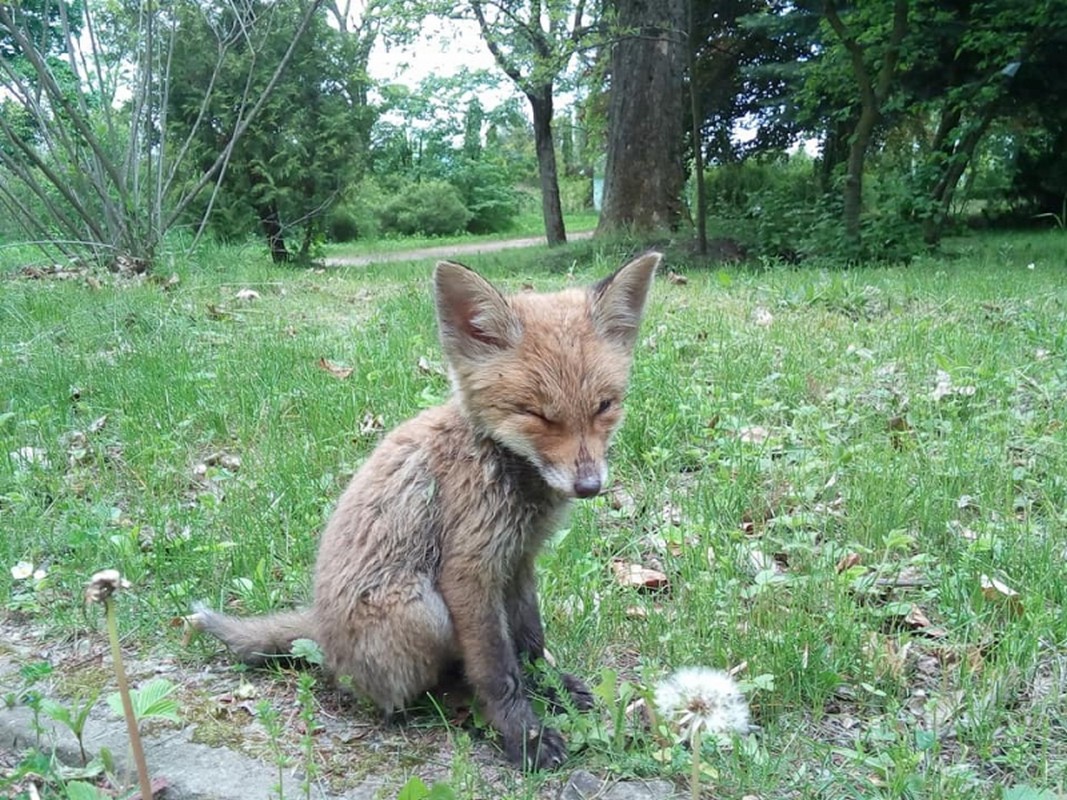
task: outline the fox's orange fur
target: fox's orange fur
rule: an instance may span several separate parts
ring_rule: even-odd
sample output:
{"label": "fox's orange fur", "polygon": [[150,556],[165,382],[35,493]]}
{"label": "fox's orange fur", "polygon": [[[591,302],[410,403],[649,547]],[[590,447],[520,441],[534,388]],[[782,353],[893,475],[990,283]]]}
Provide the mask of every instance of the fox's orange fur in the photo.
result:
{"label": "fox's orange fur", "polygon": [[[549,294],[525,293],[506,298],[479,275],[456,263],[439,262],[434,275],[435,299],[442,344],[450,369],[455,394],[445,405],[425,411],[387,435],[351,481],[322,535],[315,575],[314,604],[309,610],[241,620],[200,608],[193,619],[249,663],[289,651],[294,638],[316,639],[331,672],[390,712],[436,685],[443,672],[460,664],[513,762],[534,768],[560,764],[566,751],[559,733],[543,726],[533,711],[524,686],[521,660],[543,656],[544,636],[538,606],[533,559],[563,519],[572,498],[599,494],[607,479],[606,449],[620,421],[634,344],[647,295],[660,255],[649,253],[592,287]],[[562,681],[579,707],[590,707],[591,696],[581,680],[565,674]]]}

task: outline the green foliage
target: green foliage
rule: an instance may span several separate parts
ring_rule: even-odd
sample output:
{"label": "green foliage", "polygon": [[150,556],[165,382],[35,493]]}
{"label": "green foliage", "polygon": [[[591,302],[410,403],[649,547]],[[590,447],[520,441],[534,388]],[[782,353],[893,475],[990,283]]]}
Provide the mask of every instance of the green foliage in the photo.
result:
{"label": "green foliage", "polygon": [[104,798],[111,798],[110,794],[91,784],[80,781],[72,781],[66,784],[65,788],[67,800],[104,800]]}
{"label": "green foliage", "polygon": [[[135,719],[139,724],[146,721],[157,720],[180,723],[177,700],[172,697],[177,688],[172,682],[161,678],[157,678],[148,681],[139,688],[129,690]],[[124,714],[121,695],[117,692],[109,695],[107,701],[111,710],[120,716]]]}
{"label": "green foliage", "polygon": [[397,794],[397,800],[455,800],[457,795],[454,789],[447,783],[439,781],[434,782],[429,788],[418,776],[412,776]]}
{"label": "green foliage", "polygon": [[464,204],[458,190],[452,184],[441,181],[428,181],[420,184],[412,184],[404,188],[399,195],[385,205],[380,214],[382,232],[387,234],[410,235],[450,235],[464,230],[474,215]]}
{"label": "green foliage", "polygon": [[505,166],[500,161],[478,160],[463,158],[448,173],[448,182],[458,190],[459,197],[471,215],[466,225],[466,230],[474,235],[508,230],[519,211],[519,196],[508,175]]}
{"label": "green foliage", "polygon": [[[418,220],[400,220],[395,206],[399,195],[415,193],[410,185],[444,181],[457,189],[459,199],[471,214],[461,229],[474,234],[494,233],[510,229],[520,209],[521,196],[515,185],[529,177],[534,162],[528,141],[529,134],[524,118],[509,101],[496,108],[484,109],[478,97],[492,83],[486,74],[463,72],[451,79],[432,77],[425,80],[414,90],[401,86],[383,87],[385,102],[382,119],[373,130],[373,155],[369,163],[375,179],[353,192],[342,206],[345,214],[332,238],[339,242],[355,228],[361,238],[373,238],[379,234],[396,234],[406,230],[421,230],[439,235],[453,232],[454,203],[444,224],[437,222],[424,229]],[[426,218],[424,210],[408,216]],[[369,192],[373,205],[362,197]]]}
{"label": "green foliage", "polygon": [[294,641],[291,649],[292,657],[304,660],[313,665],[321,666],[324,662],[324,655],[320,647],[314,640],[303,638]]}
{"label": "green foliage", "polygon": [[[377,29],[371,23],[357,31],[337,29],[320,12],[299,42],[293,60],[258,119],[235,148],[217,196],[211,199],[217,209],[211,228],[223,240],[242,239],[253,233],[267,234],[275,260],[283,260],[286,254],[308,258],[313,245],[325,235],[330,208],[358,182],[376,111],[367,103],[366,61]],[[207,98],[209,114],[225,125],[233,124],[233,114],[245,92],[260,92],[282,54],[290,45],[302,10],[300,3],[277,7],[267,4],[253,4],[240,13],[274,16],[274,24],[255,32],[258,39],[231,43],[233,55],[215,77],[215,63],[203,58],[203,42],[213,38],[212,23],[197,15],[184,15],[173,60],[167,122],[171,133],[178,141],[190,136],[201,159],[211,158],[219,144],[215,127],[201,124],[201,106]],[[239,25],[232,8],[221,12],[225,25]],[[191,211],[201,214],[203,205]]]}

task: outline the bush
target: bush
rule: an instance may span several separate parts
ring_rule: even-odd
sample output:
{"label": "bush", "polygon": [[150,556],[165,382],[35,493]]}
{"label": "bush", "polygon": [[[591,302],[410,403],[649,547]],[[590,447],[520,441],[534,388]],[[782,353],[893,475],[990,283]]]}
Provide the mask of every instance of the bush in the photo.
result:
{"label": "bush", "polygon": [[339,205],[332,210],[327,221],[327,234],[330,242],[349,242],[360,238],[360,227],[353,211],[347,205]]}
{"label": "bush", "polygon": [[456,187],[464,204],[472,214],[466,226],[469,232],[478,234],[499,232],[509,229],[519,212],[519,197],[502,165],[484,160],[463,159],[448,177],[449,183]]}
{"label": "bush", "polygon": [[464,231],[473,216],[472,212],[465,206],[456,187],[444,181],[429,181],[424,183],[412,184],[401,190],[400,195],[385,205],[380,212],[381,232],[409,236],[414,235],[437,236],[452,235]]}

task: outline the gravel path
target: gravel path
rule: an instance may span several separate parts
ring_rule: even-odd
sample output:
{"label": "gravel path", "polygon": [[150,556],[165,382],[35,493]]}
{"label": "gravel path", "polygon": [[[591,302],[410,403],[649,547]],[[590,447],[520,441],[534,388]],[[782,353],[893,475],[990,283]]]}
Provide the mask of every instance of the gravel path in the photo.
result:
{"label": "gravel path", "polygon": [[[330,257],[324,260],[327,266],[366,266],[378,263],[427,259],[452,258],[472,254],[492,253],[510,249],[527,248],[546,245],[545,237],[526,238],[466,243],[360,256],[352,256]],[[579,241],[593,237],[593,230],[568,233],[568,241]]]}

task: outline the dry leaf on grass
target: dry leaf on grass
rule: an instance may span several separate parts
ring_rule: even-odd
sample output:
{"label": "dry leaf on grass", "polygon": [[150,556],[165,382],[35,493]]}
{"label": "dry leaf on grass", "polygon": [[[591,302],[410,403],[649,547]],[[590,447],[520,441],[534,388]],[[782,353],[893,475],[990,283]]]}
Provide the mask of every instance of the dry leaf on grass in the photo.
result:
{"label": "dry leaf on grass", "polygon": [[669,582],[666,574],[658,570],[648,568],[642,565],[624,561],[620,559],[613,559],[612,564],[612,571],[616,580],[621,586],[638,590],[653,591],[663,590],[669,588]]}
{"label": "dry leaf on grass", "polygon": [[360,435],[365,436],[377,433],[383,431],[385,428],[383,417],[367,410],[362,418],[359,430]]}
{"label": "dry leaf on grass", "polygon": [[260,299],[260,295],[258,291],[246,288],[238,291],[235,295],[235,299],[244,302],[252,302]]}
{"label": "dry leaf on grass", "polygon": [[325,371],[334,377],[342,380],[348,378],[353,372],[353,368],[334,363],[324,358],[320,358],[317,364],[319,368]]}
{"label": "dry leaf on grass", "polygon": [[669,271],[667,276],[669,283],[676,285],[684,285],[688,284],[688,278],[673,271]]}
{"label": "dry leaf on grass", "polygon": [[770,432],[767,428],[760,426],[748,426],[738,429],[736,433],[737,437],[741,442],[749,444],[763,444],[770,436]]}
{"label": "dry leaf on grass", "polygon": [[1004,603],[1015,613],[1022,613],[1022,602],[1019,592],[996,579],[983,574],[980,577],[980,584],[983,596],[989,601]]}
{"label": "dry leaf on grass", "polygon": [[861,561],[861,556],[853,551],[845,555],[837,562],[836,569],[836,573],[840,574],[856,566],[860,565]]}
{"label": "dry leaf on grass", "polygon": [[425,374],[438,375],[443,376],[447,373],[440,366],[432,362],[424,356],[420,356],[417,363],[418,370]]}

